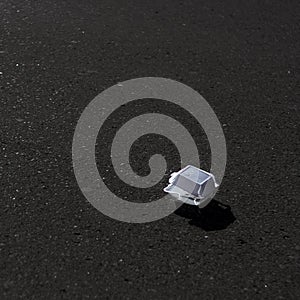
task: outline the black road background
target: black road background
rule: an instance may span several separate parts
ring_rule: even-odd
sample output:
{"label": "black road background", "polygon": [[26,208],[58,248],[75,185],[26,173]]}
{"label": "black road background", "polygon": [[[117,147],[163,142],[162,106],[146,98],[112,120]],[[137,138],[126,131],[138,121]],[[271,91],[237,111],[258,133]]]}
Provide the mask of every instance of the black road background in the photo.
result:
{"label": "black road background", "polygon": [[[245,299],[295,299],[300,297],[299,254],[299,180],[297,176],[299,144],[298,124],[299,108],[299,25],[300,1],[215,1],[183,1],[45,0],[2,0],[0,4],[1,39],[0,50],[1,105],[0,109],[1,123],[1,249],[1,299],[73,299],[94,298],[155,299],[160,298]],[[146,76],[156,76],[174,79],[189,85],[203,95],[213,108],[223,126],[228,148],[228,160],[225,178],[215,200],[199,216],[188,207],[183,207],[177,212],[156,222],[145,224],[128,224],[109,219],[91,206],[81,193],[73,174],[71,154],[72,139],[76,123],[85,107],[97,94],[120,81]]]}

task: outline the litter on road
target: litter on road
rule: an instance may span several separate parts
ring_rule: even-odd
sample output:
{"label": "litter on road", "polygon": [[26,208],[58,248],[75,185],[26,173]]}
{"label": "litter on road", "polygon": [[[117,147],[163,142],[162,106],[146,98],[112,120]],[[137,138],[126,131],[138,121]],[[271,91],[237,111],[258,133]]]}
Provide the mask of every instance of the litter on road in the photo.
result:
{"label": "litter on road", "polygon": [[214,175],[201,169],[189,165],[177,172],[171,174],[169,181],[169,185],[163,190],[168,193],[169,193],[178,200],[191,205],[195,205],[201,208],[205,207],[210,201],[214,195],[219,185],[216,182]]}

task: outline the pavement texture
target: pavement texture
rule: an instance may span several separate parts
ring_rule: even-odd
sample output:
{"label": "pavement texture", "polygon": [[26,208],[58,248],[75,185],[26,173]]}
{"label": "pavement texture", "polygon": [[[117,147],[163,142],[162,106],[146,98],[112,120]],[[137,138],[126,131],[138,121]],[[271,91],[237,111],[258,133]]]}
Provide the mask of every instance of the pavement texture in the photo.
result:
{"label": "pavement texture", "polygon": [[[0,170],[1,177],[0,288],[1,299],[97,299],[102,298],[131,299],[300,299],[299,254],[299,146],[299,99],[300,1],[246,1],[242,0],[214,1],[162,1],[20,0],[2,0],[0,4],[0,82],[1,90],[0,121],[1,125]],[[72,140],[76,124],[83,110],[96,95],[118,82],[134,78],[150,76],[170,78],[184,83],[199,92],[208,101],[220,120],[226,137],[228,156],[226,174],[216,198],[200,214],[191,207],[183,206],[176,212],[159,221],[143,224],[122,223],[104,216],[87,201],[79,189],[72,169]],[[143,147],[140,142],[136,147],[143,154]]]}

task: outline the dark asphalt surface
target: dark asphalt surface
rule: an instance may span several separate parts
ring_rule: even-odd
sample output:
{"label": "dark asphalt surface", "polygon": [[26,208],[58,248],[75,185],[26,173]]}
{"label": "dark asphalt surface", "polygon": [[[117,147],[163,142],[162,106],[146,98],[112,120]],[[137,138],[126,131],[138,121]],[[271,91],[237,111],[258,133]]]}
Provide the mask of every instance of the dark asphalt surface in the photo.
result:
{"label": "dark asphalt surface", "polygon": [[[48,0],[40,1],[2,0],[0,6],[1,150],[1,190],[0,291],[1,299],[81,299],[85,298],[148,299],[296,299],[300,297],[299,254],[299,161],[297,157],[299,150],[299,97],[300,3],[296,1],[134,1]],[[182,82],[198,91],[211,105],[223,126],[228,148],[228,160],[225,178],[215,200],[199,215],[189,207],[181,207],[179,211],[156,222],[145,224],[127,224],[110,219],[93,208],[81,193],[73,174],[71,153],[72,139],[77,121],[87,104],[99,93],[120,81],[145,76],[156,76],[170,78]]]}

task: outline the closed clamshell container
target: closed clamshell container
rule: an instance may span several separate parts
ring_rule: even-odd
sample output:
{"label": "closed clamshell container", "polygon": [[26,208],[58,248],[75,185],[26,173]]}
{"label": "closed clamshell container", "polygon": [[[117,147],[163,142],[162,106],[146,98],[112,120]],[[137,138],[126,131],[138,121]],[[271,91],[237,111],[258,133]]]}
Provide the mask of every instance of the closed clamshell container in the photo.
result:
{"label": "closed clamshell container", "polygon": [[178,172],[172,174],[169,180],[169,185],[163,190],[168,193],[174,196],[179,200],[188,204],[196,205],[200,207],[203,207],[208,204],[215,192],[219,184],[216,183],[214,175],[210,173],[190,165],[189,165]]}

